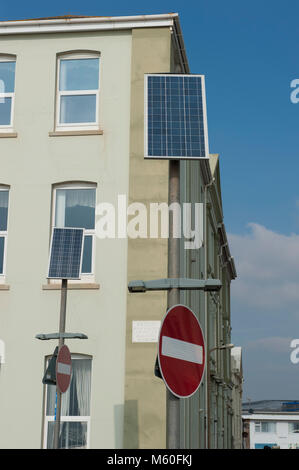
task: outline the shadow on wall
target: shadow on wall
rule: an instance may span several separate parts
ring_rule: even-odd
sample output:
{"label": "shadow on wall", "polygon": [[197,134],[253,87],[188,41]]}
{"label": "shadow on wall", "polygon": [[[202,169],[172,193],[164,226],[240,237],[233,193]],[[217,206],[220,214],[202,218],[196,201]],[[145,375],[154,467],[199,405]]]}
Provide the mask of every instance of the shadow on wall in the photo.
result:
{"label": "shadow on wall", "polygon": [[124,407],[124,425],[123,444],[123,448],[128,449],[139,449],[139,437],[138,414],[138,400],[126,400]]}

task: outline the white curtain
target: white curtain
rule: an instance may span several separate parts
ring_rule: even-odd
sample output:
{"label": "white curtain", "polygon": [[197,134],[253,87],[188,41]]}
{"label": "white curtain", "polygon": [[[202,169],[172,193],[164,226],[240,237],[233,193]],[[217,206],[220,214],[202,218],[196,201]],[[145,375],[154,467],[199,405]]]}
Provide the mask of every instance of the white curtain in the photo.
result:
{"label": "white curtain", "polygon": [[91,188],[89,189],[56,189],[56,201],[55,222],[55,226],[61,228],[65,227],[65,217],[66,209],[77,206],[83,206],[93,208],[95,207],[95,189]]}
{"label": "white curtain", "polygon": [[0,208],[7,209],[8,207],[8,195],[9,191],[7,190],[0,190]]}
{"label": "white curtain", "polygon": [[[62,394],[61,412],[61,416],[90,416],[90,403],[91,381],[91,359],[72,359],[72,376],[70,386],[66,392]],[[48,385],[47,390],[47,416],[53,416],[55,412],[56,392],[56,387],[52,385]]]}
{"label": "white curtain", "polygon": [[90,416],[90,398],[91,376],[91,359],[72,359],[72,380],[71,385],[67,392],[63,394],[62,403],[62,415],[67,415],[78,416],[78,422],[63,423],[62,428],[62,434],[61,441],[64,448],[72,448],[76,447],[80,448],[86,446],[86,437],[87,427],[86,423],[80,421],[79,416]]}
{"label": "white curtain", "polygon": [[74,379],[76,384],[76,388],[78,405],[78,414],[81,416],[90,416],[90,402],[91,380],[91,359],[82,359],[80,360],[74,360]]}
{"label": "white curtain", "polygon": [[[80,422],[80,416],[90,416],[90,410],[91,375],[91,359],[72,358],[72,376],[69,389],[62,395],[61,410],[61,416],[78,416],[78,421],[66,422],[61,422],[60,446],[64,448],[79,447],[83,447],[86,445],[87,427],[87,422]],[[47,388],[47,416],[54,416],[55,412],[56,394],[56,386],[49,385]],[[53,447],[54,425],[53,421],[48,424],[48,448]]]}
{"label": "white curtain", "polygon": [[61,407],[61,416],[69,416],[70,414],[70,405],[72,388],[71,384],[69,388],[66,392],[62,394]]}
{"label": "white curtain", "polygon": [[57,190],[56,193],[56,201],[55,222],[55,226],[59,228],[64,228],[65,224],[65,215],[66,197],[65,190]]}

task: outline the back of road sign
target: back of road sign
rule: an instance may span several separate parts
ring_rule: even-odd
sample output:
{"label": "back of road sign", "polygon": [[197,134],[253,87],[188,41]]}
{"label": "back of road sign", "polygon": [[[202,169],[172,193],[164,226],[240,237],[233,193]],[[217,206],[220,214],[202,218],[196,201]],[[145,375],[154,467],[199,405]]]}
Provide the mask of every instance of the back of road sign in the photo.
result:
{"label": "back of road sign", "polygon": [[43,384],[52,385],[56,385],[56,363],[58,351],[58,347],[57,345],[54,352],[52,357],[50,358],[49,363],[42,381]]}

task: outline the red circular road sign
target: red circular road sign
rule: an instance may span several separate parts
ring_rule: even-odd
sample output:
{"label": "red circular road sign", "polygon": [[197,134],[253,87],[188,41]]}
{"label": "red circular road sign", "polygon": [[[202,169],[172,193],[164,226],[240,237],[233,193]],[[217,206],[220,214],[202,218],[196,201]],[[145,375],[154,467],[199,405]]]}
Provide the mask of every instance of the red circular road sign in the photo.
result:
{"label": "red circular road sign", "polygon": [[61,393],[65,393],[70,385],[72,367],[71,364],[71,355],[69,349],[65,344],[59,350],[56,363],[56,383],[58,388]]}
{"label": "red circular road sign", "polygon": [[166,385],[172,394],[180,398],[186,398],[192,396],[198,389],[202,380],[205,368],[205,346],[203,333],[199,322],[194,313],[187,307],[183,305],[175,305],[168,310],[162,322],[159,337],[159,344],[158,357],[161,374]]}

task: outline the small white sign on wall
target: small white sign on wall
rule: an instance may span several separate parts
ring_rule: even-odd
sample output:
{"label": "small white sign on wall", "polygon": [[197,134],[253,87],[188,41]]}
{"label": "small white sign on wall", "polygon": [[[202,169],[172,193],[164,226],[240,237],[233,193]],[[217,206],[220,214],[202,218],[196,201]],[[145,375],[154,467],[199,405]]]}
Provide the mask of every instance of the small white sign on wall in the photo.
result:
{"label": "small white sign on wall", "polygon": [[161,321],[132,321],[132,343],[144,343],[148,342],[153,343],[157,343],[160,329]]}

